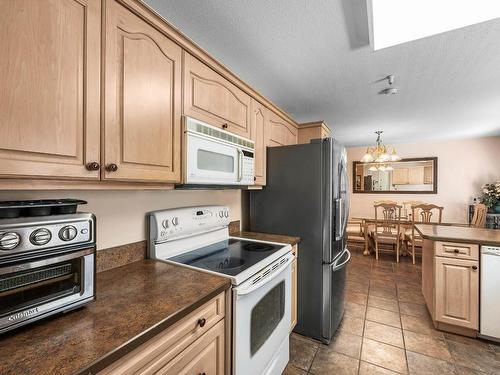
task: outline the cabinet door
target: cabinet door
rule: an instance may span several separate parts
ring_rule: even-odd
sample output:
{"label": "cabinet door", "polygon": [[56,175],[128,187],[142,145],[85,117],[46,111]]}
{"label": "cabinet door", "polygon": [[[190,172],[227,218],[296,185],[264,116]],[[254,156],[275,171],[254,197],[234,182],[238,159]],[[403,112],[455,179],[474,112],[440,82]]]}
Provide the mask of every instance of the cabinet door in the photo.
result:
{"label": "cabinet door", "polygon": [[393,170],[392,177],[392,184],[397,185],[409,184],[408,183],[408,168],[396,168]]}
{"label": "cabinet door", "polygon": [[252,98],[251,113],[251,137],[255,144],[255,181],[257,185],[266,185],[266,142],[269,125],[268,109]]}
{"label": "cabinet door", "polygon": [[435,257],[435,320],[440,322],[472,329],[478,329],[479,324],[478,320],[479,300],[479,275],[478,262],[469,260],[453,259],[441,257]]}
{"label": "cabinet door", "polygon": [[273,112],[269,110],[269,127],[268,146],[282,146],[286,145],[297,144],[298,140],[298,129],[294,126],[290,124]]}
{"label": "cabinet door", "polygon": [[[106,17],[105,102],[105,116],[104,127],[105,131],[104,156],[106,167],[104,179],[167,182],[180,182],[181,113],[181,48],[143,20],[114,1],[107,1]],[[118,168],[113,171],[112,164]]]}
{"label": "cabinet door", "polygon": [[183,111],[185,115],[204,121],[215,126],[219,126],[241,136],[249,138],[250,134],[251,110],[251,97],[199,60],[187,53],[184,54],[184,92]]}
{"label": "cabinet door", "polygon": [[0,62],[0,177],[26,177],[99,179],[99,171],[85,169],[88,162],[99,162],[100,134],[100,2],[93,0],[31,0],[13,1],[0,1],[0,49],[3,53]]}
{"label": "cabinet door", "polygon": [[425,183],[424,182],[424,167],[412,167],[408,169],[408,176],[409,184],[413,185],[417,185]]}
{"label": "cabinet door", "polygon": [[160,375],[189,375],[193,374],[222,375],[225,373],[224,362],[224,320],[222,320],[165,366],[154,373]]}

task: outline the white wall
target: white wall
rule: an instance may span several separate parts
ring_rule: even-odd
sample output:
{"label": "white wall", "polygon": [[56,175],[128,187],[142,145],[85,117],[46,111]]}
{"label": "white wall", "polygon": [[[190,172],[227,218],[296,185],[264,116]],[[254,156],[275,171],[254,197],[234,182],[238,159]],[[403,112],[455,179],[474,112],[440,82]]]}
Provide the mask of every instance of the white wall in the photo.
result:
{"label": "white wall", "polygon": [[[409,200],[418,200],[444,206],[443,220],[447,222],[467,223],[467,205],[471,197],[478,197],[481,193],[481,186],[486,183],[500,180],[500,137],[486,137],[473,139],[433,142],[400,144],[395,145],[398,152],[403,158],[422,157],[438,157],[438,194],[351,194],[350,216],[373,216],[373,202],[382,199],[389,199],[401,202]],[[348,148],[349,175],[352,179],[352,162],[359,160],[366,151],[366,147]]]}
{"label": "white wall", "polygon": [[97,242],[98,250],[134,242],[146,239],[146,225],[145,214],[150,211],[161,209],[186,206],[219,204],[228,205],[231,211],[231,220],[241,220],[241,190],[218,190],[204,191],[200,190],[144,191],[74,191],[0,191],[0,200],[36,199],[53,198],[76,198],[88,201],[88,205],[80,206],[78,210],[95,213],[97,220]]}

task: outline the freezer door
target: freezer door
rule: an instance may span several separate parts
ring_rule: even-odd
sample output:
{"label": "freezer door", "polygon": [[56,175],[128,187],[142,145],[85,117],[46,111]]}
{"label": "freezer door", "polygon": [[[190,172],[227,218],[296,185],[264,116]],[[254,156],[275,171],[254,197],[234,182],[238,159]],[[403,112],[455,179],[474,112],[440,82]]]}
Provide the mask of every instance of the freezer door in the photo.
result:
{"label": "freezer door", "polygon": [[343,317],[344,312],[345,292],[345,285],[347,273],[347,266],[350,261],[351,257],[350,251],[346,249],[335,263],[323,265],[323,313],[322,336],[322,341],[328,344],[334,335]]}

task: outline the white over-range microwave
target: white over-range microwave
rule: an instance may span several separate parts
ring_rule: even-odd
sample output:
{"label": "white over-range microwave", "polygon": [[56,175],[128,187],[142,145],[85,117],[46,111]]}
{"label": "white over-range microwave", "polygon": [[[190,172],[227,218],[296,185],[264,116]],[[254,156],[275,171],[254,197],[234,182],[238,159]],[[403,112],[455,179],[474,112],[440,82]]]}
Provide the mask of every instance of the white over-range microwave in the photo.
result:
{"label": "white over-range microwave", "polygon": [[233,134],[190,117],[184,117],[184,149],[183,172],[184,184],[191,185],[254,185],[254,163],[255,147],[253,141]]}

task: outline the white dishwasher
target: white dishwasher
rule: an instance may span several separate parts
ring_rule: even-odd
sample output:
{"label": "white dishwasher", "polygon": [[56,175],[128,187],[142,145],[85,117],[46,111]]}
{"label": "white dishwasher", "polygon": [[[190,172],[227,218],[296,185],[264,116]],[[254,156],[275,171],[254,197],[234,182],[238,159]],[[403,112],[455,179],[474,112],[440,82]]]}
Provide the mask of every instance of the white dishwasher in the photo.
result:
{"label": "white dishwasher", "polygon": [[481,252],[480,307],[480,336],[491,340],[500,341],[500,247],[485,246],[481,246]]}

